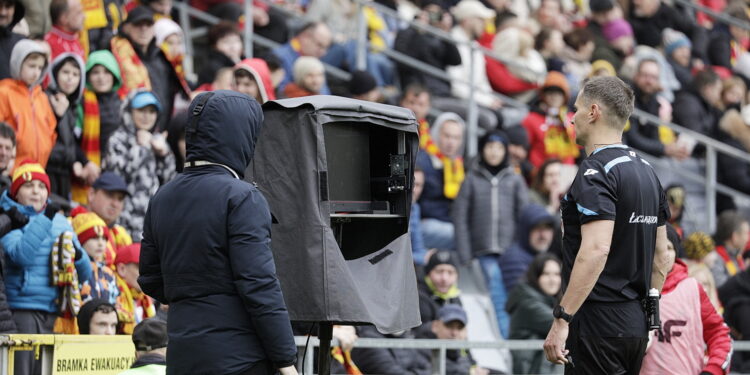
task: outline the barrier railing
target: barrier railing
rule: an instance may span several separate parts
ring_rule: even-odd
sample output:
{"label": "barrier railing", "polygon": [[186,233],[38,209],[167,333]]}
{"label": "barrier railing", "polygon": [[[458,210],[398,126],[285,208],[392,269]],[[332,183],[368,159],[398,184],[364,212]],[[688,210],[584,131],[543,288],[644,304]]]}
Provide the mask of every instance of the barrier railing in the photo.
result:
{"label": "barrier railing", "polygon": [[[42,375],[64,374],[71,375],[84,374],[113,375],[128,369],[135,359],[135,350],[129,335],[108,336],[76,335],[38,335],[10,334],[0,336],[0,375],[12,375],[14,353],[20,351],[31,351],[42,360]],[[397,348],[426,349],[432,351],[433,374],[444,375],[446,367],[445,359],[447,350],[476,349],[541,350],[544,340],[469,341],[430,339],[385,339],[359,338],[355,344],[355,348]],[[320,346],[317,337],[296,336],[295,341],[305,362],[299,361],[297,367],[309,375],[314,373],[314,349]],[[750,351],[750,341],[735,341],[732,348],[735,352]],[[337,344],[334,339],[333,345]]]}

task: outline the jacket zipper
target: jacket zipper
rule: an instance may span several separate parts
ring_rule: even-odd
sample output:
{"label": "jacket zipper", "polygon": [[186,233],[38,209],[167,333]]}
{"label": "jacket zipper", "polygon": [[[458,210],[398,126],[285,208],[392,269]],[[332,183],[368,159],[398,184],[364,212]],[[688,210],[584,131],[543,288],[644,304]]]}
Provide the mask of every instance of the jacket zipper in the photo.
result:
{"label": "jacket zipper", "polygon": [[490,181],[492,186],[491,189],[491,207],[492,211],[491,216],[492,217],[491,222],[491,237],[492,235],[491,244],[491,250],[500,250],[498,247],[498,229],[499,215],[498,210],[499,204],[499,200],[497,192],[499,188],[499,180],[498,176],[493,176]]}
{"label": "jacket zipper", "polygon": [[35,139],[36,143],[36,147],[34,151],[36,162],[41,164],[39,156],[39,148],[40,150],[39,141],[39,135],[37,127],[36,114],[34,102],[33,97],[33,85],[31,89],[30,87],[29,97],[31,105],[32,113],[32,124],[34,131]]}

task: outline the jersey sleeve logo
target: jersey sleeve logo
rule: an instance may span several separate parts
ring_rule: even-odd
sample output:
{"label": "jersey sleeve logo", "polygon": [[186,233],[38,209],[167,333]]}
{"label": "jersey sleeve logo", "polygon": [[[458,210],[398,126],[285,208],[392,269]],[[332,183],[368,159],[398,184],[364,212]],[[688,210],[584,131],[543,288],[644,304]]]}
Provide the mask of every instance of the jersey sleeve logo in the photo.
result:
{"label": "jersey sleeve logo", "polygon": [[597,170],[593,169],[587,169],[583,175],[586,176],[594,175],[595,174],[600,173]]}

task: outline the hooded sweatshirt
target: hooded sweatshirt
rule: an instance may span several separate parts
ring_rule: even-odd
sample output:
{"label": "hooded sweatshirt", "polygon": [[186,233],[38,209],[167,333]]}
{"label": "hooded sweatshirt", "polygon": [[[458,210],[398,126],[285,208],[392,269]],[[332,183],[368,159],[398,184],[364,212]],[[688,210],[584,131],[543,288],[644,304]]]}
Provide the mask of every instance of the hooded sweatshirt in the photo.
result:
{"label": "hooded sweatshirt", "polygon": [[[421,214],[423,219],[432,218],[447,222],[452,222],[450,213],[451,205],[454,198],[446,196],[446,180],[453,180],[457,192],[464,177],[464,170],[462,158],[459,156],[463,154],[463,144],[457,153],[459,157],[452,159],[454,172],[452,179],[445,175],[445,169],[444,160],[434,154],[439,154],[439,151],[435,145],[435,151],[425,150],[421,150],[417,156],[417,165],[424,171],[425,179],[424,189],[420,197],[419,202],[421,209]],[[441,128],[445,122],[450,121],[458,122],[465,129],[464,121],[457,114],[448,112],[438,116],[430,130],[431,139],[438,140]],[[460,165],[457,163],[461,158]]]}
{"label": "hooded sweatshirt", "polygon": [[[513,241],[516,230],[515,223],[520,217],[521,208],[527,203],[527,187],[522,177],[514,172],[507,161],[509,156],[506,151],[505,158],[499,165],[505,167],[493,174],[493,168],[487,165],[483,160],[474,163],[468,172],[452,208],[452,216],[455,227],[456,245],[461,262],[465,264],[474,258],[485,255],[505,253]],[[499,133],[491,132],[482,139],[482,146],[487,143],[487,139]],[[507,140],[498,134],[507,150]]]}
{"label": "hooded sweatshirt", "polygon": [[112,90],[108,93],[96,94],[87,79],[83,102],[80,110],[81,114],[80,119],[81,144],[87,158],[101,166],[101,152],[106,150],[108,140],[122,122],[121,109],[121,101],[117,93],[122,84],[119,65],[111,52],[104,50],[93,52],[89,57],[86,64],[86,70],[87,76],[96,65],[100,65],[107,69],[114,77]]}
{"label": "hooded sweatshirt", "polygon": [[74,163],[78,161],[85,165],[85,159],[75,136],[75,128],[78,122],[78,113],[77,109],[83,94],[85,83],[84,73],[86,68],[83,61],[77,54],[66,52],[55,58],[51,64],[49,79],[48,92],[50,96],[59,91],[58,83],[56,79],[57,74],[65,61],[72,59],[82,74],[77,90],[68,96],[69,106],[65,113],[57,119],[57,140],[51,152],[46,170],[50,176],[53,192],[66,199],[70,193],[70,172]]}
{"label": "hooded sweatshirt", "polygon": [[136,242],[140,239],[143,226],[143,221],[150,199],[161,186],[173,178],[176,173],[174,155],[170,148],[164,156],[157,155],[150,144],[142,145],[137,142],[136,127],[131,116],[129,103],[138,91],[132,91],[123,107],[123,123],[114,133],[109,140],[103,163],[103,169],[110,170],[123,177],[128,186],[129,195],[125,200],[123,210],[118,222],[129,232]]}
{"label": "hooded sweatshirt", "polygon": [[672,270],[667,276],[659,303],[659,310],[662,327],[659,333],[654,333],[644,358],[641,373],[645,375],[670,373],[679,374],[696,374],[705,372],[715,375],[719,375],[728,373],[732,349],[732,345],[729,330],[721,316],[715,310],[703,288],[697,280],[688,276],[687,267],[682,261],[677,259]]}
{"label": "hooded sweatshirt", "polygon": [[257,58],[249,58],[243,60],[234,67],[235,71],[240,69],[248,72],[253,76],[255,81],[258,86],[259,91],[262,100],[260,104],[262,104],[270,100],[276,100],[276,97],[271,79],[270,71],[267,64],[264,60]]}
{"label": "hooded sweatshirt", "polygon": [[517,237],[515,242],[505,254],[500,258],[499,263],[502,272],[504,285],[509,292],[516,286],[525,273],[528,267],[538,253],[529,245],[529,235],[532,229],[536,226],[543,223],[554,223],[554,217],[548,213],[546,209],[539,205],[531,203],[522,208],[519,220]]}
{"label": "hooded sweatshirt", "polygon": [[18,0],[14,1],[14,15],[10,24],[5,27],[0,27],[0,80],[11,77],[10,70],[10,59],[13,48],[17,42],[25,38],[23,35],[12,32],[12,30],[15,26],[25,16],[25,6]]}
{"label": "hooded sweatshirt", "polygon": [[[227,374],[245,372],[256,363],[267,359],[279,368],[295,364],[296,352],[291,326],[276,273],[270,246],[271,216],[267,201],[256,187],[242,180],[245,171],[252,159],[264,116],[259,104],[246,95],[225,89],[199,95],[190,106],[186,132],[186,160],[198,165],[187,167],[152,198],[146,215],[140,258],[140,275],[138,282],[145,293],[170,306],[168,327],[170,340],[167,366],[171,374]],[[197,101],[206,95],[211,95],[198,117],[193,115]]]}
{"label": "hooded sweatshirt", "polygon": [[11,78],[0,81],[0,120],[10,124],[16,132],[17,144],[16,160],[23,160],[28,159],[36,161],[45,167],[57,137],[56,131],[57,119],[40,84],[47,70],[46,66],[36,81],[30,86],[20,79],[21,65],[30,54],[35,53],[46,55],[46,51],[39,43],[29,40],[23,40],[16,43],[11,54],[10,67]]}

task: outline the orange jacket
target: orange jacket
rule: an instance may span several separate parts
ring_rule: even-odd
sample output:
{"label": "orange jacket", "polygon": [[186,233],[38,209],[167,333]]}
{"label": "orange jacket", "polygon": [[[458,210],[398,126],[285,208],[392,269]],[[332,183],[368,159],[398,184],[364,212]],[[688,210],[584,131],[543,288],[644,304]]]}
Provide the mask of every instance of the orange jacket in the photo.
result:
{"label": "orange jacket", "polygon": [[16,133],[17,147],[16,160],[21,161],[27,159],[33,160],[45,167],[57,137],[56,129],[57,121],[48,99],[40,85],[36,85],[30,89],[24,82],[8,78],[0,81],[0,120],[12,126]]}

